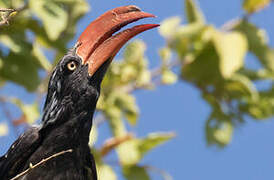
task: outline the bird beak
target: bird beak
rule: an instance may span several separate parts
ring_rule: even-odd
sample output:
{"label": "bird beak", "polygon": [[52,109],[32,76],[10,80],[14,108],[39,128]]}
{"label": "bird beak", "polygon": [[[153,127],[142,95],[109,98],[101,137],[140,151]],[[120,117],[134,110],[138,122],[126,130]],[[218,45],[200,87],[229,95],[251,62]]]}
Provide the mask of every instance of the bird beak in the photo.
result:
{"label": "bird beak", "polygon": [[123,31],[114,35],[113,34],[118,31],[123,27],[130,23],[137,21],[141,19],[151,17],[155,17],[154,15],[141,11],[138,7],[131,5],[116,8],[108,11],[89,24],[89,25],[80,36],[76,44],[76,53],[82,60],[82,64],[88,64],[88,72],[91,77],[94,74],[102,64],[108,60],[112,60],[117,53],[127,41],[138,34],[142,32],[159,26],[158,24],[150,24],[138,25]]}

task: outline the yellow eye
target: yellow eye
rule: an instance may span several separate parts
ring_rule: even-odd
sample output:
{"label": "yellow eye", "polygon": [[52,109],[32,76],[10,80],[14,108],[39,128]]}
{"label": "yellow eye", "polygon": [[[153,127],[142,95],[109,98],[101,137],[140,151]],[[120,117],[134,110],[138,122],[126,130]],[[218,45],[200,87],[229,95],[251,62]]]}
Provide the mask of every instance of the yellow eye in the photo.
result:
{"label": "yellow eye", "polygon": [[68,70],[73,71],[77,68],[77,65],[75,61],[72,61],[68,63],[67,66]]}

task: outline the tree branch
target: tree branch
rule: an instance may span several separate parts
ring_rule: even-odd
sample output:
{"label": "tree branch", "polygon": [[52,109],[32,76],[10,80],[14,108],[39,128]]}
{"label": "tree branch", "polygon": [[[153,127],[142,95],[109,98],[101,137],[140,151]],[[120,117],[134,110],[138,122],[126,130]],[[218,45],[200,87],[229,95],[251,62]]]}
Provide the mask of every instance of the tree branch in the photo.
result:
{"label": "tree branch", "polygon": [[9,25],[9,21],[15,16],[12,16],[12,13],[16,12],[17,14],[26,9],[27,8],[27,4],[28,3],[24,4],[20,7],[15,9],[7,8],[8,9],[3,8],[0,8],[0,13],[4,13],[2,14],[1,15],[2,20],[0,22],[0,27],[2,26]]}
{"label": "tree branch", "polygon": [[235,18],[237,19],[233,19],[222,25],[220,29],[223,31],[229,31],[236,27],[241,21],[243,19],[239,18]]}
{"label": "tree branch", "polygon": [[0,8],[0,12],[14,12],[16,10],[14,9],[9,9],[11,8],[4,9],[6,8]]}
{"label": "tree branch", "polygon": [[114,137],[107,140],[104,144],[101,149],[101,153],[102,157],[106,156],[110,151],[119,145],[129,140],[133,139],[133,134],[129,133],[124,136],[120,137]]}
{"label": "tree branch", "polygon": [[58,153],[54,154],[51,156],[45,159],[43,159],[39,162],[37,164],[33,165],[30,162],[29,168],[21,173],[12,178],[11,180],[15,180],[25,175],[30,171],[48,161],[59,156],[69,152],[71,153],[74,150],[70,149],[68,150],[62,151]]}
{"label": "tree branch", "polygon": [[152,166],[144,166],[145,169],[156,172],[157,173],[161,174],[164,180],[172,180],[173,179],[170,174],[169,174],[165,171]]}

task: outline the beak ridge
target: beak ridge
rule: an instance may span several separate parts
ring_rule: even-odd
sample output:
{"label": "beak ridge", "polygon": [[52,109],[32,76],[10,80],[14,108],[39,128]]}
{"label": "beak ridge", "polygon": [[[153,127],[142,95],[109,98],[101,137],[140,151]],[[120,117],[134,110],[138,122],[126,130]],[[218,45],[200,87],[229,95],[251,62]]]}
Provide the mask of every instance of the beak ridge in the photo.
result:
{"label": "beak ridge", "polygon": [[88,26],[80,36],[76,44],[76,53],[82,60],[82,64],[89,64],[89,76],[93,75],[102,64],[108,59],[112,59],[124,44],[130,39],[141,32],[160,26],[155,24],[151,24],[136,26],[121,32],[113,36],[112,35],[123,27],[130,23],[137,21],[141,19],[151,17],[155,17],[154,15],[141,11],[141,9],[136,6],[130,5],[116,8],[109,11],[100,16],[88,25]]}

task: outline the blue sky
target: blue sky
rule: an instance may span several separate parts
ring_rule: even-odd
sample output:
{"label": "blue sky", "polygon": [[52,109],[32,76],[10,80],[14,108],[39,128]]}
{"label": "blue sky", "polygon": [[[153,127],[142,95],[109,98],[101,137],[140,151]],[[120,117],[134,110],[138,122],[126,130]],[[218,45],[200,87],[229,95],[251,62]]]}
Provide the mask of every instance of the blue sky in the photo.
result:
{"label": "blue sky", "polygon": [[[141,113],[138,125],[132,128],[135,133],[139,136],[145,136],[147,133],[157,131],[176,131],[177,137],[159,148],[155,149],[144,158],[141,164],[149,164],[165,170],[172,175],[175,180],[189,180],[220,179],[224,180],[239,179],[257,180],[274,179],[273,166],[274,168],[274,123],[273,118],[266,121],[257,121],[247,118],[246,123],[236,128],[234,134],[232,142],[228,147],[221,149],[214,147],[208,147],[205,140],[204,131],[205,120],[209,114],[210,110],[207,104],[201,99],[199,91],[189,84],[184,82],[180,82],[175,85],[169,86],[162,86],[153,91],[140,91],[136,92],[137,100]],[[184,13],[183,0],[171,0],[167,1],[163,0],[130,0],[117,1],[109,0],[90,0],[92,10],[79,22],[77,37],[92,20],[107,10],[123,5],[134,4],[146,11],[157,15],[157,19],[148,19],[141,21],[147,23],[159,23],[164,19],[171,16],[180,16],[184,19],[183,15]],[[234,0],[228,1],[212,0],[210,1],[200,1],[200,5],[209,23],[219,27],[226,22],[243,14],[241,7],[242,1]],[[158,34],[157,30],[151,30],[138,36],[139,39],[143,39],[147,45],[147,55],[150,61],[151,69],[161,63],[157,53],[158,49],[164,46],[165,42],[163,38]],[[267,30],[270,44],[274,47],[274,6],[273,4],[263,11],[251,17],[251,21],[261,27]],[[6,94],[18,94],[18,96],[26,101],[32,102],[32,97],[27,94],[22,88],[15,89],[13,85],[10,85],[0,92]],[[4,153],[16,136],[11,134],[9,137],[0,138],[0,154]],[[110,135],[109,130],[105,124],[100,129],[99,140]],[[256,66],[254,59],[249,55],[245,63]],[[160,179],[160,177],[154,174],[152,179]],[[3,112],[0,112],[1,117],[3,117]],[[19,112],[14,112],[16,116]],[[71,43],[72,46],[76,40]]]}

